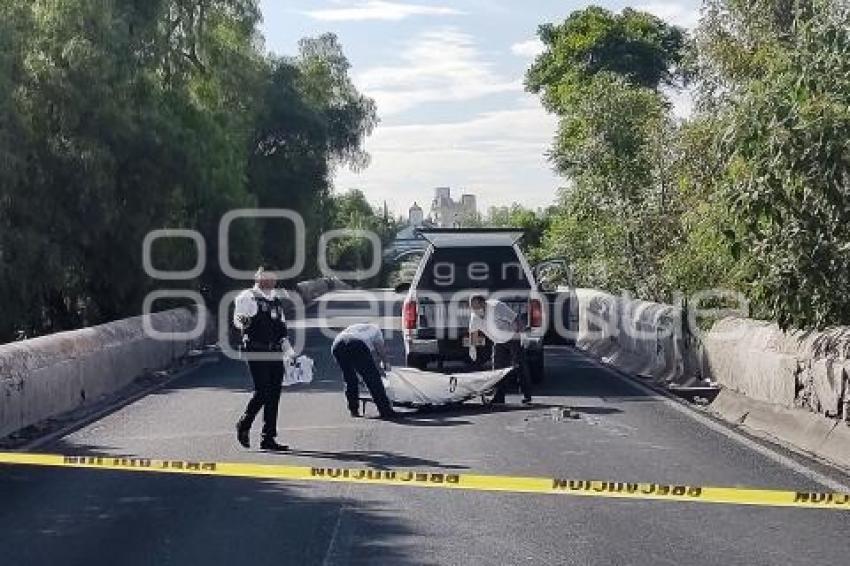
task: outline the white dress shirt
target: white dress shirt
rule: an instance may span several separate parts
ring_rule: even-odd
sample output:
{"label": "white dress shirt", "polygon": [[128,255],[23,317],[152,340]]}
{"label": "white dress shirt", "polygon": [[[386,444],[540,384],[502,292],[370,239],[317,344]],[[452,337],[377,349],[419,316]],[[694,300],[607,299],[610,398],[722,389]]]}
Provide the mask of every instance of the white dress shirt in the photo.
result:
{"label": "white dress shirt", "polygon": [[[233,323],[236,328],[240,330],[244,330],[244,326],[241,317],[247,317],[251,318],[258,313],[258,308],[254,293],[258,293],[265,298],[272,301],[275,297],[274,291],[267,292],[255,285],[253,288],[243,291],[236,297],[235,301],[233,317]],[[280,312],[281,320],[286,321],[282,312]]]}
{"label": "white dress shirt", "polygon": [[384,346],[384,341],[382,331],[377,325],[369,323],[360,323],[349,326],[338,334],[339,339],[352,338],[359,340],[368,346],[374,355],[377,353],[376,350]]}
{"label": "white dress shirt", "polygon": [[382,363],[385,370],[390,370],[390,365],[387,354],[382,331],[377,325],[370,323],[358,323],[350,326],[340,332],[334,340],[334,346],[341,341],[347,339],[352,338],[362,342],[368,347],[373,358],[378,364],[379,370]]}
{"label": "white dress shirt", "polygon": [[492,299],[486,301],[486,306],[484,316],[480,316],[473,310],[470,315],[469,332],[480,331],[490,339],[494,344],[501,344],[509,341],[515,337],[516,333],[516,322],[518,315],[507,305],[503,302]]}

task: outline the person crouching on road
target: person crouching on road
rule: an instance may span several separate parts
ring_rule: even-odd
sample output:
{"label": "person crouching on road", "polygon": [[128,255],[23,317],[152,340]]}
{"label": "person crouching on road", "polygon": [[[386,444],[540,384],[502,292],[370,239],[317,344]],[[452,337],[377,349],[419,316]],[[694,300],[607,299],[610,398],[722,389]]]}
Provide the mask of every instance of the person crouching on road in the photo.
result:
{"label": "person crouching on road", "polygon": [[391,368],[387,355],[382,333],[379,327],[373,324],[364,323],[351,325],[339,333],[333,343],[331,352],[342,371],[345,384],[345,395],[350,413],[354,417],[361,416],[358,409],[359,395],[358,373],[362,378],[369,391],[382,419],[391,419],[397,416],[388,398],[381,377],[382,369],[388,372]]}
{"label": "person crouching on road", "polygon": [[246,353],[254,388],[254,393],[236,426],[238,442],[245,448],[250,448],[250,429],[259,411],[263,409],[263,422],[261,450],[287,451],[289,447],[276,443],[278,410],[284,372],[282,351],[292,351],[288,341],[283,301],[274,292],[276,285],[276,277],[260,268],[255,275],[255,286],[242,292],[236,298],[233,319],[234,326],[242,332],[242,350]]}
{"label": "person crouching on road", "polygon": [[[522,328],[521,320],[516,312],[503,302],[496,300],[487,300],[481,295],[472,295],[470,299],[470,311],[469,334],[473,345],[480,332],[492,341],[491,366],[493,370],[514,367],[518,378],[520,391],[523,395],[522,404],[528,404],[532,402],[530,381],[524,353],[521,346],[519,334]],[[498,384],[492,403],[503,404],[505,400],[506,379]]]}

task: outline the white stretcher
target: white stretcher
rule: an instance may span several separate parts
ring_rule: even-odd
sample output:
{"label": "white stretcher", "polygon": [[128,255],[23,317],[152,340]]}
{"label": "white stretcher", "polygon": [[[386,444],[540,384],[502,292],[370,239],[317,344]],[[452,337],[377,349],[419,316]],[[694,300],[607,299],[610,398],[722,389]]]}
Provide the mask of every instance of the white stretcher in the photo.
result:
{"label": "white stretcher", "polygon": [[419,370],[414,368],[398,367],[388,371],[382,379],[389,399],[394,405],[414,407],[422,407],[458,404],[476,398],[481,398],[490,393],[514,368],[466,373],[455,373],[449,374]]}

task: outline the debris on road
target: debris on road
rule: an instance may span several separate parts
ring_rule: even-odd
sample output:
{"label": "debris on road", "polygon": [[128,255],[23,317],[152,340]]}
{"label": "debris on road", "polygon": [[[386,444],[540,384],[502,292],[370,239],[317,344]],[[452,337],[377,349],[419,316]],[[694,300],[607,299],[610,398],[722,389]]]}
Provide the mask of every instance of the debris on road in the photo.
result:
{"label": "debris on road", "polygon": [[576,420],[580,419],[580,414],[569,407],[555,407],[551,409],[550,414],[553,420],[557,422],[560,422],[568,420]]}

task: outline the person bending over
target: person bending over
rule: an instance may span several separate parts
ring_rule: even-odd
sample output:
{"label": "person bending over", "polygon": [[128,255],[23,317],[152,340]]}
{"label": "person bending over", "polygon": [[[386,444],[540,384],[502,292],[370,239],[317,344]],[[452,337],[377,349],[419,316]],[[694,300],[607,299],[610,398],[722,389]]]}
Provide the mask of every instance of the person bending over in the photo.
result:
{"label": "person bending over", "polygon": [[381,329],[374,324],[364,323],[349,326],[338,334],[333,343],[331,351],[342,372],[345,383],[345,395],[349,411],[353,417],[359,417],[359,392],[358,375],[363,378],[382,419],[392,419],[397,416],[388,398],[381,378],[382,370],[387,371],[391,368],[386,351]]}

